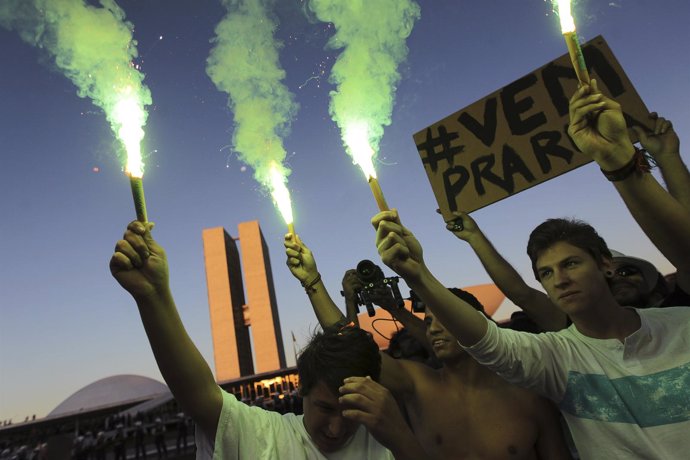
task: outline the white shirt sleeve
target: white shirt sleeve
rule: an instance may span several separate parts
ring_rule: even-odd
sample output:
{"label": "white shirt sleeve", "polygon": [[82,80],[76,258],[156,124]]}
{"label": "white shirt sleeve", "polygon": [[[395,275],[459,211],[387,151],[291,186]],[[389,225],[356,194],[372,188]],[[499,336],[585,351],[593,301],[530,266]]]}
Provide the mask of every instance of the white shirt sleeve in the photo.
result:
{"label": "white shirt sleeve", "polygon": [[569,364],[571,355],[568,343],[559,333],[549,333],[535,334],[499,328],[493,321],[489,321],[484,315],[478,312],[487,322],[487,331],[483,338],[473,346],[463,347],[476,361],[492,370],[506,380],[516,385],[529,389],[558,402],[564,394],[567,382]]}

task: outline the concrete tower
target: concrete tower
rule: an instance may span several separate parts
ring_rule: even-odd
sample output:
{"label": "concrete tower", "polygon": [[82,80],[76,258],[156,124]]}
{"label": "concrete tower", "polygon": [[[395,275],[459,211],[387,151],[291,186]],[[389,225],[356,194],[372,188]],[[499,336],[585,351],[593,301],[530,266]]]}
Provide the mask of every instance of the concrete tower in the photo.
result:
{"label": "concrete tower", "polygon": [[[216,375],[219,382],[257,373],[268,372],[286,367],[283,345],[269,256],[266,244],[257,221],[252,221],[239,224],[239,252],[235,240],[221,227],[203,230],[204,251]],[[253,367],[249,328],[253,337],[256,369]]]}

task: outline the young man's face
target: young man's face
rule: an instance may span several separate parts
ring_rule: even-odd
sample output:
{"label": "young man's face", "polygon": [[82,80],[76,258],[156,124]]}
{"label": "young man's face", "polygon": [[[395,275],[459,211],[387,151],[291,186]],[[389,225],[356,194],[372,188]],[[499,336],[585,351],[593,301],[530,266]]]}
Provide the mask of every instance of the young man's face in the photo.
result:
{"label": "young man's face", "polygon": [[458,357],[464,352],[458,343],[456,338],[452,335],[434,315],[428,308],[425,311],[424,321],[426,326],[426,339],[431,346],[436,357],[441,361],[447,361]]}
{"label": "young man's face", "polygon": [[606,279],[605,272],[612,269],[612,262],[605,258],[601,267],[587,251],[562,241],[554,244],[539,254],[536,263],[537,272],[541,283],[551,300],[565,313],[572,316],[590,309],[600,303],[606,294],[610,295],[609,286]]}
{"label": "young man's face", "polygon": [[343,408],[339,403],[338,398],[326,385],[323,381],[319,381],[303,399],[303,409],[304,413],[303,422],[306,430],[317,447],[324,453],[328,453],[337,451],[344,447],[354,434],[360,425],[345,418],[341,415]]}

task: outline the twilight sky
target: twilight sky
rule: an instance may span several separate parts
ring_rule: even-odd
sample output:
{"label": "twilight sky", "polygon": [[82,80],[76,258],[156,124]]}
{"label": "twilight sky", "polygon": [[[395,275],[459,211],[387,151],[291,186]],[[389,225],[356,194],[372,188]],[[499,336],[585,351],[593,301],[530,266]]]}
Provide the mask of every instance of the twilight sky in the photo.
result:
{"label": "twilight sky", "polygon": [[[0,28],[0,248],[4,259],[0,271],[0,421],[11,417],[15,423],[32,414],[43,417],[69,395],[91,382],[114,374],[140,374],[161,380],[132,299],[111,277],[107,265],[115,244],[134,215],[128,181],[114,152],[117,145],[103,112],[86,99],[78,98],[74,85],[38,50],[20,40],[17,34]],[[285,267],[282,239],[286,230],[270,199],[231,149],[233,118],[225,94],[218,91],[204,69],[215,27],[226,13],[218,0],[116,0],[134,26],[140,65],[153,97],[143,147],[148,160],[144,181],[150,220],[157,224],[153,235],[168,253],[172,290],[187,330],[209,363],[213,364],[201,234],[203,228],[223,226],[235,237],[240,221],[259,220],[269,247],[288,363],[293,364],[291,330],[301,346],[317,323],[302,288]],[[542,0],[490,0],[475,2],[420,0],[421,16],[408,40],[409,57],[402,65],[391,125],[386,127],[376,167],[386,198],[424,245],[426,262],[446,285],[467,286],[491,281],[470,249],[446,231],[411,135],[567,52],[549,2]],[[339,52],[323,48],[334,29],[304,14],[304,0],[279,0],[275,12],[279,21],[280,61],[287,74],[285,83],[300,106],[285,142],[297,232],[314,252],[324,281],[337,301],[343,272],[365,257],[379,262],[369,221],[377,209],[362,173],[344,152],[339,131],[328,113],[329,72]],[[672,120],[683,144],[690,135],[690,58],[688,54],[690,6],[685,0],[621,0],[602,2],[580,0],[575,6],[575,18],[582,41],[603,35],[647,106]],[[592,163],[472,214],[497,247],[534,286],[525,247],[529,231],[548,217],[574,216],[592,223],[614,249],[654,261],[663,273],[673,270],[632,221],[617,193]]]}

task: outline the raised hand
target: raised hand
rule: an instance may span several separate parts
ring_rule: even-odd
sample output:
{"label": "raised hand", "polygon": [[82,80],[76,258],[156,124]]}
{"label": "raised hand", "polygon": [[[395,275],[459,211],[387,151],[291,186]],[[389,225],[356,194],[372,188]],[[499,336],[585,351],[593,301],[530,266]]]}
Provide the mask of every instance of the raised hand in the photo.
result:
{"label": "raised hand", "polygon": [[342,412],[343,417],[363,424],[378,441],[385,446],[391,448],[400,442],[401,436],[407,436],[405,432],[409,430],[402,416],[396,401],[387,389],[369,377],[350,377],[345,379],[339,390],[341,395],[339,401],[345,409]]}
{"label": "raised hand", "polygon": [[298,236],[290,233],[285,235],[284,245],[286,249],[287,261],[287,265],[292,274],[303,284],[312,281],[318,274],[318,270],[312,253],[306,245],[301,240]]}
{"label": "raised hand", "polygon": [[[455,218],[452,221],[446,222],[446,228],[458,238],[467,242],[480,231],[478,226],[474,220],[466,212],[454,211],[452,213]],[[440,214],[440,209],[436,211]]]}
{"label": "raised hand", "polygon": [[415,279],[421,275],[424,265],[422,247],[412,233],[402,225],[396,210],[381,212],[372,218],[372,224],[377,231],[376,238],[376,243],[379,254],[384,263],[405,279]]}
{"label": "raised hand", "polygon": [[656,112],[652,112],[649,117],[654,120],[655,125],[653,131],[648,131],[638,126],[632,127],[638,137],[643,148],[647,150],[652,155],[654,159],[658,161],[662,160],[666,157],[673,155],[679,156],[679,138],[673,128],[671,121],[659,116]]}
{"label": "raised hand", "polygon": [[631,159],[634,153],[634,148],[629,138],[625,121],[620,105],[602,94],[598,89],[596,80],[592,79],[590,85],[583,85],[575,93],[570,101],[570,124],[567,131],[579,149],[598,163],[603,170],[611,171],[616,170],[626,165]]}
{"label": "raised hand", "polygon": [[363,284],[357,275],[357,271],[354,269],[349,269],[344,274],[342,282],[343,294],[346,299],[354,299],[356,291],[363,287]]}
{"label": "raised hand", "polygon": [[123,238],[117,242],[114,253],[111,258],[110,263],[111,273],[121,286],[129,292],[135,299],[139,299],[163,293],[169,289],[167,259],[164,249],[156,243],[151,234],[154,223],[142,223],[138,221],[133,221],[128,226]]}

